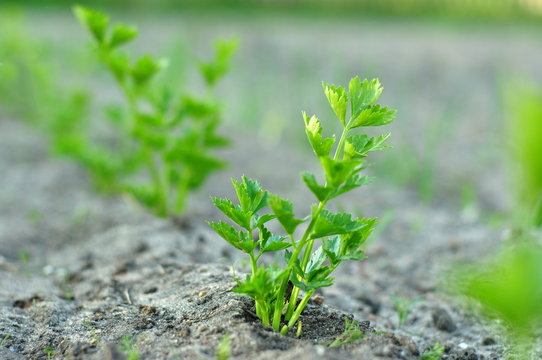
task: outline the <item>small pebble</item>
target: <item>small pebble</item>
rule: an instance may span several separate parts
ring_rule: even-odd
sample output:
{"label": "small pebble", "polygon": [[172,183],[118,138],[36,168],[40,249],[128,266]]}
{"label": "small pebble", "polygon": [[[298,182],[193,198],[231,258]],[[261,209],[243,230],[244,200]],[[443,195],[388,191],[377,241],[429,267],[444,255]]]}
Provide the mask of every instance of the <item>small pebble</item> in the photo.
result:
{"label": "small pebble", "polygon": [[440,308],[433,311],[432,316],[433,322],[436,328],[440,330],[448,332],[452,332],[456,330],[456,325],[448,312],[444,308]]}
{"label": "small pebble", "polygon": [[484,339],[483,338],[482,345],[486,346],[495,345],[497,343],[495,339],[491,337],[488,337]]}
{"label": "small pebble", "polygon": [[198,294],[199,297],[203,297],[208,293],[205,291],[200,291]]}

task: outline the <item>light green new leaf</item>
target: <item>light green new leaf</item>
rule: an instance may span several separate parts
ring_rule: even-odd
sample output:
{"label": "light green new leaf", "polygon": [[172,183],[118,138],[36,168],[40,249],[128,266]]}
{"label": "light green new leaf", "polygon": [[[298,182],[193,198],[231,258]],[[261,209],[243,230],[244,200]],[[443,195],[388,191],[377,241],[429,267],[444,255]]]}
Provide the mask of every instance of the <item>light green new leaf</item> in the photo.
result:
{"label": "light green new leaf", "polygon": [[127,43],[134,39],[138,36],[137,28],[121,24],[116,24],[113,28],[110,41],[109,40],[109,45],[112,49]]}
{"label": "light green new leaf", "polygon": [[352,233],[366,226],[365,222],[358,219],[352,219],[350,214],[346,213],[333,213],[327,210],[322,210],[316,221],[310,236],[311,240],[328,236]]}
{"label": "light green new leaf", "polygon": [[103,13],[95,10],[89,9],[85,7],[81,6],[74,6],[74,12],[80,23],[88,29],[91,33],[96,41],[100,44],[104,42],[107,29],[109,22],[109,17]]}
{"label": "light green new leaf", "polygon": [[266,206],[267,206],[268,192],[262,189],[258,182],[250,179],[243,175],[241,184],[234,179],[232,179],[232,183],[234,187],[242,209],[251,215],[255,213]]}
{"label": "light green new leaf", "polygon": [[395,118],[396,110],[391,110],[386,107],[382,107],[379,105],[374,105],[370,107],[363,110],[352,122],[350,126],[351,129],[363,126],[379,126],[386,125],[392,122]]}
{"label": "light green new leaf", "polygon": [[362,82],[357,76],[351,80],[349,84],[349,89],[351,105],[351,118],[356,119],[361,112],[367,107],[371,105],[379,98],[382,93],[383,89],[378,79],[374,79],[369,82],[366,78]]}
{"label": "light green new leaf", "polygon": [[335,142],[335,138],[323,138],[321,134],[322,132],[322,128],[320,122],[316,116],[308,117],[306,113],[303,113],[303,117],[305,122],[306,132],[307,136],[312,147],[315,153],[319,157],[325,157],[329,156],[329,154]]}
{"label": "light green new leaf", "polygon": [[281,224],[284,228],[287,234],[292,235],[299,224],[300,224],[304,221],[300,219],[296,219],[293,210],[293,204],[290,202],[275,195],[270,195],[269,198],[268,203],[276,217]]}
{"label": "light green new leaf", "polygon": [[323,83],[324,92],[327,98],[329,103],[337,116],[343,125],[346,126],[346,113],[348,101],[348,96],[345,89],[339,86],[330,85],[324,82]]}

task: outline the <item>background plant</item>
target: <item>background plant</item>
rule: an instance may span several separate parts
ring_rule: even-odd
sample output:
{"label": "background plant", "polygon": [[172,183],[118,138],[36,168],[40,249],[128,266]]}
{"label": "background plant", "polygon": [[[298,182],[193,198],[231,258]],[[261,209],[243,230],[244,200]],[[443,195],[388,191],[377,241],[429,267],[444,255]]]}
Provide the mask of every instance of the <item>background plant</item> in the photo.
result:
{"label": "background plant", "polygon": [[526,227],[542,227],[542,142],[539,137],[542,132],[542,92],[532,87],[523,87],[505,94],[508,103],[509,117],[506,131],[510,153],[510,162],[509,171],[512,184],[515,191],[517,213],[520,225]]}
{"label": "background plant", "polygon": [[227,145],[228,141],[216,133],[220,120],[220,107],[211,94],[215,86],[228,70],[231,57],[238,44],[234,41],[217,42],[215,58],[210,62],[203,62],[198,65],[208,93],[203,97],[177,93],[173,90],[156,82],[157,75],[167,66],[167,60],[145,55],[134,59],[119,50],[122,46],[134,40],[139,34],[134,27],[122,24],[110,24],[109,17],[103,13],[77,5],[74,10],[79,20],[92,36],[96,56],[112,75],[126,102],[126,106],[109,112],[108,119],[116,135],[106,142],[96,143],[87,135],[82,122],[73,122],[70,128],[63,130],[71,134],[56,142],[59,150],[73,157],[87,168],[98,186],[105,190],[127,192],[160,217],[183,213],[188,193],[200,187],[211,173],[224,167],[225,163],[215,157],[213,150]]}
{"label": "background plant", "polygon": [[[252,272],[243,280],[237,279],[238,284],[234,291],[253,298],[256,305],[256,313],[264,325],[284,334],[295,325],[309,300],[316,290],[333,284],[332,272],[345,260],[362,260],[366,257],[360,247],[371,233],[376,222],[375,218],[353,218],[349,213],[334,213],[325,208],[331,200],[345,193],[369,183],[372,179],[360,174],[365,168],[365,159],[370,152],[387,148],[383,144],[390,135],[371,137],[365,134],[350,135],[351,131],[360,127],[386,125],[394,120],[395,111],[375,104],[383,90],[378,79],[361,81],[356,77],[350,81],[348,91],[342,87],[323,83],[324,92],[343,129],[338,142],[335,137],[323,138],[321,122],[316,116],[303,115],[307,138],[322,167],[325,181],[321,184],[314,174],[306,172],[302,174],[302,179],[317,199],[308,215],[302,219],[295,216],[292,203],[262,189],[259,183],[243,176],[241,182],[232,181],[240,204],[235,204],[229,199],[213,198],[214,204],[241,229],[235,227],[224,221],[210,223],[211,227],[231,245],[248,254]],[[268,266],[258,263],[264,253],[282,251],[284,262],[281,266],[274,264]],[[273,219],[277,220],[284,231],[284,235],[272,234],[266,224]],[[295,231],[305,224],[302,234]],[[263,209],[270,209],[272,213],[263,213]],[[304,293],[300,302],[298,297],[302,290]],[[350,112],[347,118],[347,108],[350,103]]]}

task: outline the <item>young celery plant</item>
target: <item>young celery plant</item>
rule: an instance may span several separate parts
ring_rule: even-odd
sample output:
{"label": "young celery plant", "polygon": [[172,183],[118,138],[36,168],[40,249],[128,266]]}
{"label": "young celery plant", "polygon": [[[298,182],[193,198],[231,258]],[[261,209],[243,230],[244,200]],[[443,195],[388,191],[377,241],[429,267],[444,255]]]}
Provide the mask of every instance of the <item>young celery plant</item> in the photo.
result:
{"label": "young celery plant", "polygon": [[[323,84],[325,95],[343,127],[342,133],[337,145],[335,137],[323,138],[321,121],[315,116],[310,117],[303,113],[307,137],[322,167],[325,180],[324,184],[319,183],[315,175],[307,172],[302,174],[302,179],[318,200],[305,218],[296,218],[292,203],[262,189],[259,183],[243,176],[241,182],[232,180],[239,202],[235,204],[229,199],[212,198],[214,203],[238,228],[223,221],[208,223],[212,228],[231,245],[248,254],[251,265],[251,274],[246,276],[245,280],[236,279],[238,284],[234,291],[253,298],[256,305],[256,313],[264,325],[284,334],[294,327],[309,300],[316,290],[333,284],[332,272],[344,261],[365,259],[361,246],[372,232],[377,219],[353,218],[349,213],[334,213],[326,209],[329,201],[347,192],[369,183],[372,179],[360,174],[364,167],[365,159],[370,152],[387,148],[383,144],[390,134],[371,138],[365,134],[350,135],[351,131],[364,126],[379,126],[388,124],[394,120],[395,111],[375,104],[383,90],[378,80],[362,81],[357,76],[350,81],[348,91],[340,86]],[[283,251],[284,265],[257,265],[263,253]],[[265,225],[272,220],[278,221],[284,230],[283,235],[272,234]],[[304,222],[306,226],[300,237],[297,230]],[[350,103],[350,115],[347,119],[348,103]],[[299,302],[300,291],[305,292]],[[263,209],[270,209],[270,213],[264,213]],[[317,243],[321,244],[313,251]]]}
{"label": "young celery plant", "polygon": [[156,85],[156,79],[168,62],[146,54],[134,60],[118,49],[133,40],[139,35],[135,27],[119,24],[110,25],[109,17],[101,12],[78,6],[73,9],[80,22],[91,34],[96,53],[100,61],[113,76],[126,101],[126,110],[113,114],[113,124],[117,133],[116,147],[95,146],[80,132],[70,141],[64,141],[65,149],[87,167],[98,182],[130,194],[159,216],[179,215],[184,211],[187,194],[200,186],[212,172],[222,168],[226,164],[214,156],[213,149],[229,144],[227,140],[216,133],[220,120],[220,107],[211,95],[215,86],[228,70],[231,58],[237,46],[237,41],[218,42],[214,61],[200,64],[200,71],[207,87],[208,96],[201,98],[189,95],[175,96],[174,91]]}

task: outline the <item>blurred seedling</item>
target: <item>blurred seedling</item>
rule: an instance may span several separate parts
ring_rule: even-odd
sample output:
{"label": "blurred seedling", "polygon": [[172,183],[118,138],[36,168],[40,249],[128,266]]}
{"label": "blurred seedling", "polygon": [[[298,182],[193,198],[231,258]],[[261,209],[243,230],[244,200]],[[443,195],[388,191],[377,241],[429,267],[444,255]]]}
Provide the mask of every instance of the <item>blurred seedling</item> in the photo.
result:
{"label": "blurred seedling", "polygon": [[[332,272],[344,261],[366,259],[362,246],[372,232],[377,218],[354,218],[348,213],[334,213],[326,209],[327,203],[341,195],[371,182],[372,178],[360,174],[365,168],[365,160],[370,152],[388,148],[384,144],[390,135],[371,137],[365,134],[350,135],[351,131],[361,127],[387,125],[395,119],[395,111],[375,103],[383,91],[378,79],[361,81],[357,76],[350,81],[348,89],[323,83],[324,92],[342,127],[342,133],[336,145],[336,137],[324,138],[320,120],[315,116],[303,115],[308,140],[323,170],[323,183],[312,173],[304,172],[301,178],[317,199],[308,214],[301,218],[296,217],[292,203],[261,188],[260,183],[243,176],[241,182],[232,179],[239,203],[235,204],[230,199],[212,198],[214,203],[238,228],[223,221],[208,223],[212,228],[232,246],[246,253],[250,257],[251,272],[244,280],[236,278],[237,284],[234,291],[254,299],[257,316],[264,325],[284,334],[295,327],[309,300],[316,290],[333,284]],[[259,265],[259,260],[264,253],[282,253],[283,264]],[[278,221],[283,230],[283,235],[273,234],[265,224],[271,221]],[[301,235],[299,230],[302,224],[306,224]],[[350,105],[350,114],[347,118],[347,106]],[[300,291],[304,293],[299,302]],[[335,147],[334,155],[330,154]]]}
{"label": "blurred seedling", "polygon": [[347,344],[364,338],[367,335],[360,329],[360,325],[357,321],[349,319],[348,317],[345,317],[345,329],[343,333],[332,342],[327,345],[330,347],[335,347]]}
{"label": "blurred seedling", "polygon": [[3,348],[8,339],[11,337],[11,334],[6,334],[2,339],[0,342],[0,348]]}
{"label": "blurred seedling", "polygon": [[0,70],[0,97],[3,107],[9,112],[35,125],[40,125],[44,112],[44,107],[52,97],[52,93],[48,92],[52,83],[52,66],[48,62],[46,55],[48,51],[47,44],[42,41],[37,41],[34,36],[27,33],[24,28],[25,22],[22,12],[14,8],[3,8],[0,17],[0,56],[2,63]]}
{"label": "blurred seedling", "polygon": [[517,222],[523,227],[542,227],[542,143],[541,139],[542,129],[542,91],[525,87],[521,89],[516,88],[505,95],[506,100],[508,101],[509,119],[505,137],[508,141],[510,157],[510,179],[514,186],[515,193]]}
{"label": "blurred seedling", "polygon": [[420,355],[419,359],[422,360],[441,360],[443,355],[445,351],[445,347],[438,342],[436,343],[435,343],[433,347],[429,348],[424,354]]}
{"label": "blurred seedling", "polygon": [[132,41],[138,36],[137,28],[119,23],[110,25],[110,19],[106,14],[77,5],[73,10],[80,22],[90,33],[97,58],[109,70],[125,99],[126,106],[111,112],[111,126],[116,135],[112,145],[93,142],[82,129],[76,129],[70,138],[65,137],[59,147],[86,167],[99,187],[106,190],[127,193],[158,216],[169,216],[183,214],[188,194],[201,186],[209,175],[225,166],[224,162],[215,157],[214,150],[228,145],[229,141],[216,133],[221,119],[220,106],[211,94],[218,82],[228,71],[231,58],[237,47],[237,41],[219,41],[216,45],[216,55],[212,61],[199,63],[199,69],[208,91],[204,97],[177,94],[178,90],[169,88],[156,82],[156,78],[167,67],[168,61],[147,55],[134,59],[119,49]]}
{"label": "blurred seedling", "polygon": [[542,246],[535,241],[519,240],[514,244],[509,246],[494,256],[476,264],[458,267],[452,278],[457,291],[480,304],[482,314],[491,319],[500,319],[503,324],[506,337],[509,341],[511,350],[509,358],[535,359],[531,347],[537,339],[537,331],[542,330]]}
{"label": "blurred seedling", "polygon": [[139,352],[137,348],[134,347],[133,341],[133,337],[129,334],[125,334],[122,338],[120,347],[122,351],[126,353],[126,360],[139,360],[140,358]]}
{"label": "blurred seedling", "polygon": [[45,355],[47,356],[47,360],[53,360],[55,356],[56,353],[51,346],[50,346],[45,349],[44,350]]}
{"label": "blurred seedling", "polygon": [[414,298],[410,299],[400,298],[392,295],[392,300],[394,308],[397,314],[398,323],[398,327],[400,327],[404,324],[408,317],[414,304],[420,299],[418,298]]}
{"label": "blurred seedling", "polygon": [[216,356],[217,360],[227,360],[230,358],[231,354],[231,337],[229,334],[225,334],[221,339],[217,347],[216,348]]}

